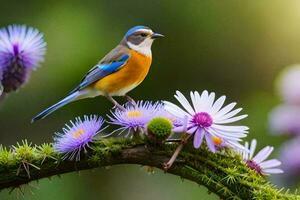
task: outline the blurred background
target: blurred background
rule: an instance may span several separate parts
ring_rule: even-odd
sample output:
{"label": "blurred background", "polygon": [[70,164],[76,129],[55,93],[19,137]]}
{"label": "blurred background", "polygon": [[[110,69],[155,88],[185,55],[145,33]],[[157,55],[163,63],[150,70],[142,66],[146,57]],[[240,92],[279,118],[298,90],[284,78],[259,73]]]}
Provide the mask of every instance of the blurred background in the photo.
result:
{"label": "blurred background", "polygon": [[[139,1],[128,0],[124,1],[94,0],[87,1],[65,0],[58,1],[46,0],[31,0],[23,1],[11,0],[0,3],[0,26],[4,27],[10,24],[24,24],[38,28],[43,33],[48,44],[45,62],[37,71],[33,72],[28,84],[16,93],[11,93],[0,105],[0,143],[10,146],[23,139],[27,139],[35,144],[51,142],[54,132],[60,131],[62,126],[71,119],[86,114],[98,114],[105,117],[112,105],[106,99],[99,97],[73,103],[56,112],[44,120],[31,124],[30,119],[36,114],[65,96],[81,79],[84,74],[122,39],[125,32],[134,25],[146,25],[167,36],[163,39],[155,42],[153,46],[153,63],[150,73],[144,82],[130,94],[136,99],[153,100],[174,100],[173,95],[176,89],[186,94],[191,90],[204,90],[215,91],[219,97],[225,93],[228,98],[227,102],[236,101],[249,116],[243,123],[251,128],[248,139],[257,138],[259,148],[269,144],[278,147],[287,139],[286,135],[271,135],[268,125],[268,116],[271,109],[282,101],[274,88],[274,79],[285,66],[300,62],[300,1],[263,0],[241,1],[234,0],[220,1],[216,0],[188,1],[175,0]],[[152,199],[218,199],[214,194],[208,194],[207,189],[196,184],[156,170],[154,174],[148,174],[144,168],[139,166],[123,165],[110,168],[74,173],[42,180],[25,187],[24,199],[43,200],[58,199],[71,200],[84,199]],[[17,190],[11,194],[8,190],[0,192],[0,199],[15,199],[18,194]],[[281,181],[279,174],[272,181],[284,187],[285,182]],[[279,157],[280,148],[276,148],[273,157]]]}

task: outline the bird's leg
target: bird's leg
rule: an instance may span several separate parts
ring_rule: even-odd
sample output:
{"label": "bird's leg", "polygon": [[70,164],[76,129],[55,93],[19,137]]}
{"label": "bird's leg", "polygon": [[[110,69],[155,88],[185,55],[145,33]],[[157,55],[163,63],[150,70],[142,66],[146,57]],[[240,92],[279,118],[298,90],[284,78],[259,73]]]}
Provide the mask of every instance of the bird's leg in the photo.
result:
{"label": "bird's leg", "polygon": [[126,94],[125,97],[133,106],[137,106],[137,103],[136,102],[133,98]]}
{"label": "bird's leg", "polygon": [[123,111],[127,110],[114,99],[110,96],[105,96],[108,100],[112,102],[117,108]]}

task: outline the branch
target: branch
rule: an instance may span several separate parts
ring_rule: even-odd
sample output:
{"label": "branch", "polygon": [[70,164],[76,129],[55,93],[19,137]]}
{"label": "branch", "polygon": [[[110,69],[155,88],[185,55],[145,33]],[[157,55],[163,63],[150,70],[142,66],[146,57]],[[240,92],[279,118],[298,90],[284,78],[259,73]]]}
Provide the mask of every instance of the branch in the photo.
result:
{"label": "branch", "polygon": [[[83,170],[120,164],[134,164],[145,165],[163,169],[163,163],[169,160],[171,155],[178,145],[174,143],[168,143],[157,146],[146,144],[136,144],[131,141],[115,139],[108,139],[99,141],[93,144],[87,152],[81,156],[81,160],[77,162],[73,161],[61,160],[59,155],[54,152],[51,145],[45,144],[39,146],[33,147],[25,141],[14,148],[14,153],[1,147],[0,158],[0,190],[7,188],[16,188],[31,181],[75,171]],[[287,192],[283,193],[261,176],[246,167],[239,156],[227,150],[222,151],[214,154],[210,152],[204,147],[199,150],[195,150],[192,146],[188,144],[179,155],[173,166],[165,172],[188,179],[208,188],[208,190],[216,194],[223,199],[300,199],[300,196],[294,195]]]}

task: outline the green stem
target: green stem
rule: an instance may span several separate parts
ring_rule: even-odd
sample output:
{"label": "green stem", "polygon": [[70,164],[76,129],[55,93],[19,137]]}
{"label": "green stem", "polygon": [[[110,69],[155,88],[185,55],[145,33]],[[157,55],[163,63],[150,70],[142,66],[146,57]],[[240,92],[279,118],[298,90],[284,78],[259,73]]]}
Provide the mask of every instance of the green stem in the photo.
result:
{"label": "green stem", "polygon": [[[14,188],[34,180],[75,171],[120,164],[134,164],[145,165],[163,169],[163,163],[167,162],[178,145],[170,143],[154,147],[147,144],[135,144],[131,141],[112,139],[98,141],[92,145],[92,149],[87,152],[87,154],[81,156],[81,160],[77,162],[74,161],[60,160],[61,155],[56,154],[48,147],[47,152],[45,147],[32,147],[26,143],[17,147],[14,154],[3,149],[0,153],[0,189],[10,188]],[[210,152],[204,147],[199,150],[193,149],[189,143],[183,149],[172,166],[167,172],[195,182],[200,185],[204,185],[210,191],[216,194],[223,199],[300,199],[300,196],[287,193],[283,193],[270,183],[263,177],[248,169],[239,156],[225,150],[214,154]],[[28,163],[24,170],[23,163]],[[27,175],[29,170],[30,176]]]}

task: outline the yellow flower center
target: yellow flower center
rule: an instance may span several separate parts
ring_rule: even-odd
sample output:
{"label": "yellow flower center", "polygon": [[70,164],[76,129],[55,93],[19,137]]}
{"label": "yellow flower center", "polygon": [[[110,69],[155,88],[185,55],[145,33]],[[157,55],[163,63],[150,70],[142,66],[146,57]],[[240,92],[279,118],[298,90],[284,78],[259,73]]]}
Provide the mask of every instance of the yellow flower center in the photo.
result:
{"label": "yellow flower center", "polygon": [[128,111],[127,113],[127,117],[130,118],[135,118],[133,117],[137,118],[142,116],[142,112],[137,110],[132,110],[134,111]]}
{"label": "yellow flower center", "polygon": [[83,135],[85,131],[84,130],[83,128],[82,128],[74,132],[73,133],[73,138],[77,139],[82,135]]}
{"label": "yellow flower center", "polygon": [[222,139],[216,136],[212,136],[213,143],[216,145],[221,145],[222,143]]}

